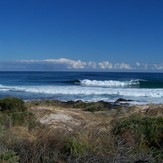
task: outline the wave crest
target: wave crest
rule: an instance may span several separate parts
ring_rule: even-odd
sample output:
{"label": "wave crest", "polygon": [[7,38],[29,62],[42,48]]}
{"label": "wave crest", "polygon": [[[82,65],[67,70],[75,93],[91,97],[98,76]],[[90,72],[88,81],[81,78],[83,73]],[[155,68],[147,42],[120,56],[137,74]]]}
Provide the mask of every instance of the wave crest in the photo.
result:
{"label": "wave crest", "polygon": [[91,86],[106,87],[124,87],[131,86],[129,87],[134,86],[138,86],[140,84],[139,81],[139,80],[121,81],[111,80],[105,80],[103,81],[99,80],[95,80],[83,79],[85,80],[80,80],[80,84],[86,86]]}

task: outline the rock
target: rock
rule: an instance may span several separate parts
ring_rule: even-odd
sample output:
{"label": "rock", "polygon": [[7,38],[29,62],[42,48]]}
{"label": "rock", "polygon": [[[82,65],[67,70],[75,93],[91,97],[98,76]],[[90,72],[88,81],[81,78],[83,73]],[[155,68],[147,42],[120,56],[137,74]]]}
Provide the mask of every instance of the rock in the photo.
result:
{"label": "rock", "polygon": [[121,98],[120,98],[116,100],[115,103],[128,102],[134,101],[132,100],[128,100]]}

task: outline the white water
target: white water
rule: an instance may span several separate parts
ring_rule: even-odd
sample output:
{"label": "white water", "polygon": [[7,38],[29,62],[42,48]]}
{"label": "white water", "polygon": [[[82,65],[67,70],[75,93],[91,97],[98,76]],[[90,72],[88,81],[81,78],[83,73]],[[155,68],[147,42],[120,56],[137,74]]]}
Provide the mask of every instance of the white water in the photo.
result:
{"label": "white water", "polygon": [[136,85],[139,85],[139,80],[122,81],[110,80],[101,81],[99,80],[95,80],[83,79],[85,80],[80,80],[80,84],[86,86],[95,86],[102,87],[100,86],[105,87],[124,87]]}
{"label": "white water", "polygon": [[113,88],[107,87],[103,87],[95,86],[97,87],[87,86],[80,86],[82,85],[74,86],[49,86],[45,85],[39,86],[8,86],[0,85],[0,91],[2,92],[6,91],[16,93],[16,92],[25,93],[34,93],[36,97],[41,94],[55,96],[60,96],[62,101],[62,96],[64,98],[63,99],[74,100],[80,99],[86,101],[97,101],[101,100],[108,101],[113,101],[121,97],[126,98],[124,99],[129,99],[141,102],[150,103],[162,103],[163,101],[163,89],[150,89],[130,88],[123,88],[111,87]]}

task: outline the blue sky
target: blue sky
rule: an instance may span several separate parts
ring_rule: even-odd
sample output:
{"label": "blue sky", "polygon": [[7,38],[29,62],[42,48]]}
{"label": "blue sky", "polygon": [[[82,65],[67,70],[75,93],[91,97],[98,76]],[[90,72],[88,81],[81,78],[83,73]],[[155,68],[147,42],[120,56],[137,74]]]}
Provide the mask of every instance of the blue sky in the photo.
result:
{"label": "blue sky", "polygon": [[[50,59],[50,69],[53,65],[53,71],[60,64],[60,68],[69,69],[75,69],[75,67],[72,63],[76,63],[80,65],[76,69],[95,69],[95,63],[96,65],[96,69],[109,70],[117,70],[152,71],[163,71],[163,0],[5,0],[0,2],[0,61],[1,63],[0,70],[4,70],[17,69],[24,64],[24,68],[23,70],[29,69],[30,66],[25,66],[32,63],[33,65],[46,65],[44,63],[49,64]],[[81,67],[80,62],[85,64]],[[88,63],[92,62],[92,67]]]}

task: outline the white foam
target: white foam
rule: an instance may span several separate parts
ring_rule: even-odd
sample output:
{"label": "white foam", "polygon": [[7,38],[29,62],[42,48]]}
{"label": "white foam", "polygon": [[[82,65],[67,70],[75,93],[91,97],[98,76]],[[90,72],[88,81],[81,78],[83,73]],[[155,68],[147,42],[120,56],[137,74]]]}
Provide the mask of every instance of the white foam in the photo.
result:
{"label": "white foam", "polygon": [[83,79],[85,80],[80,80],[81,85],[88,86],[97,86],[101,87],[99,86],[106,87],[123,87],[135,85],[139,85],[139,80],[122,81],[110,80],[100,81],[102,80],[95,80]]}
{"label": "white foam", "polygon": [[138,96],[147,97],[163,97],[163,89],[149,89],[131,88],[113,88],[95,87],[90,87],[72,86],[2,86],[1,84],[0,89],[0,91],[20,91],[36,93],[56,94],[73,94],[71,95],[84,94],[89,95],[93,94],[102,95],[106,94],[107,95],[118,95],[127,96],[131,96],[140,97]]}
{"label": "white foam", "polygon": [[128,99],[139,101],[152,102],[162,102],[163,100],[163,89],[154,89],[126,88],[121,88],[113,87],[115,88],[105,87],[84,87],[79,85],[77,86],[46,86],[48,85],[42,86],[6,86],[0,85],[0,91],[4,91],[21,92],[27,93],[44,94],[55,95],[66,98],[65,97],[73,96],[76,100],[77,99],[79,95],[81,99],[85,99],[88,101],[92,100],[95,101],[103,100],[106,101],[115,100],[120,97],[122,97]]}

